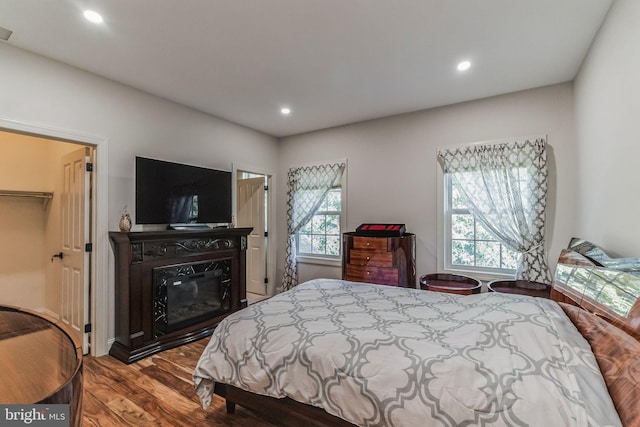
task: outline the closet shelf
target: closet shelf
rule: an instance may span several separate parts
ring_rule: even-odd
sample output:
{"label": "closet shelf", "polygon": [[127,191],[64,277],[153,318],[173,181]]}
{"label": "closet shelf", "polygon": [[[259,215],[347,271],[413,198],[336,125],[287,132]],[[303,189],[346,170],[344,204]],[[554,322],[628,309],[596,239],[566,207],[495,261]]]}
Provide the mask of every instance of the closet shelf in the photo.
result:
{"label": "closet shelf", "polygon": [[39,198],[43,199],[43,209],[45,209],[48,203],[53,197],[53,192],[22,191],[6,190],[0,190],[0,196],[11,197],[26,197]]}

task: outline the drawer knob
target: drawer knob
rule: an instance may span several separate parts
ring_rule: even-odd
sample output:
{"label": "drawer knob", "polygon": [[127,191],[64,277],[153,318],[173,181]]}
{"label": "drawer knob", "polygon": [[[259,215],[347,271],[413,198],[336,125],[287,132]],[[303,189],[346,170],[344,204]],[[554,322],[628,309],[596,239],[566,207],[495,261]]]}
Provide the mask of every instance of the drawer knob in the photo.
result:
{"label": "drawer knob", "polygon": [[366,246],[370,246],[371,243],[370,242],[366,242]]}
{"label": "drawer knob", "polygon": [[369,275],[372,273],[369,271],[367,271],[366,274]]}
{"label": "drawer knob", "polygon": [[367,261],[370,260],[370,256],[367,256],[366,259]]}

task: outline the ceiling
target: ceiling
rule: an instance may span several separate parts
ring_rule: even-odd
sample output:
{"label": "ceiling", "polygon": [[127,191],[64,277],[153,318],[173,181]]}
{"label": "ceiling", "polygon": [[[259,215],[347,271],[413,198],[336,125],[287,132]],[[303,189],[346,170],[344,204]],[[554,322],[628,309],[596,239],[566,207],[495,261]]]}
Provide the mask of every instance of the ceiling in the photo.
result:
{"label": "ceiling", "polygon": [[[6,43],[54,59],[193,108],[257,130],[278,137],[573,80],[611,4],[609,0],[0,0],[0,26],[14,32]],[[103,14],[103,24],[92,24],[81,16],[85,7]],[[467,72],[457,72],[456,65],[464,59],[473,63]],[[285,117],[279,111],[286,105],[292,113]]]}

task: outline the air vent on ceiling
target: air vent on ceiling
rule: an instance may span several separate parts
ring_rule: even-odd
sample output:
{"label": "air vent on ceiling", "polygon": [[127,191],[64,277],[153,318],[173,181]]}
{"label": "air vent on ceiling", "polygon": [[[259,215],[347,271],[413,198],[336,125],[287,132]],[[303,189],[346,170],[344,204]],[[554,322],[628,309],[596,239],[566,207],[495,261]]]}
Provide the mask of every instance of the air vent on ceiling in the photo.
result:
{"label": "air vent on ceiling", "polygon": [[8,40],[12,34],[12,31],[7,29],[3,27],[0,27],[0,40],[7,41],[9,41]]}

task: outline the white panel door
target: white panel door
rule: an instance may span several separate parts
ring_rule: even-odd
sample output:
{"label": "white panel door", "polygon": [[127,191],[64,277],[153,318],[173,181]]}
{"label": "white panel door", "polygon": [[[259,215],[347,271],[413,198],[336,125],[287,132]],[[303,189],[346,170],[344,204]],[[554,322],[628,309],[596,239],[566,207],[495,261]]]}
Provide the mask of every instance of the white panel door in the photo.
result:
{"label": "white panel door", "polygon": [[88,333],[84,333],[84,325],[88,323],[89,269],[89,259],[90,253],[85,250],[86,239],[89,235],[90,191],[89,174],[86,170],[86,165],[89,161],[89,148],[85,147],[66,155],[62,158],[63,190],[61,196],[62,237],[61,248],[62,278],[61,282],[62,294],[61,320],[75,333],[78,340],[83,343],[83,353],[88,353],[89,340]]}
{"label": "white panel door", "polygon": [[265,241],[265,182],[264,178],[238,179],[237,190],[237,227],[252,227],[253,229],[248,237],[246,284],[247,292],[262,295],[266,295],[266,286],[265,282],[266,274]]}

